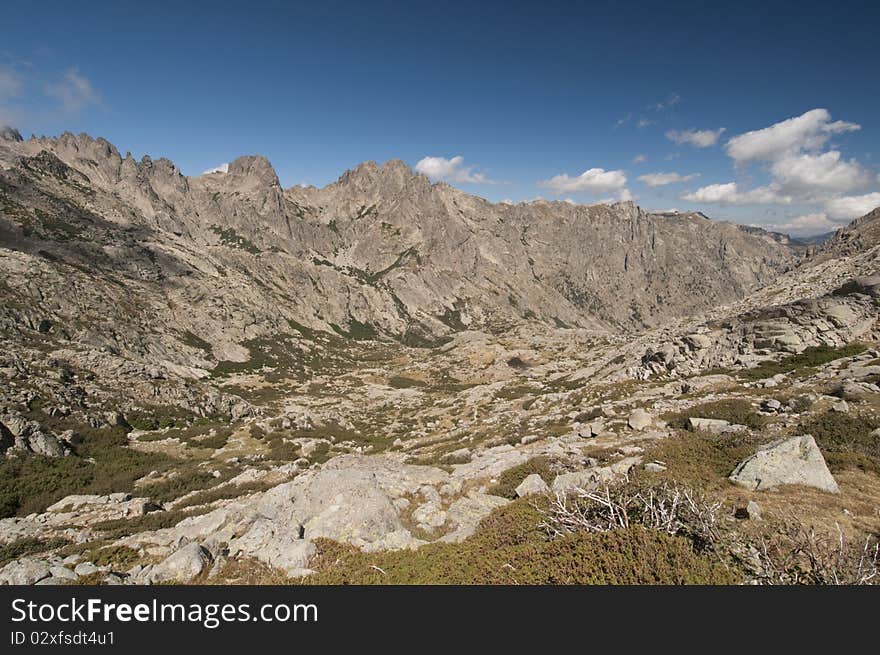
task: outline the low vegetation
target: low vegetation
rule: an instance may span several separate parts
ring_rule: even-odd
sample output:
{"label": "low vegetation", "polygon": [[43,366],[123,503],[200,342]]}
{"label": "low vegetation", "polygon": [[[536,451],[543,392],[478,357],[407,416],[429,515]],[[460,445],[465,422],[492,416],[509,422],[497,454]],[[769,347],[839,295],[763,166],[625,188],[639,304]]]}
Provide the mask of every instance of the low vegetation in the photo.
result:
{"label": "low vegetation", "polygon": [[258,254],[262,252],[256,245],[244,237],[237,234],[235,230],[231,228],[223,228],[213,224],[210,228],[212,232],[218,235],[222,244],[226,246],[243,250],[251,254]]}
{"label": "low vegetation", "polygon": [[666,535],[639,527],[598,534],[579,532],[554,539],[538,528],[542,515],[529,501],[519,500],[499,510],[485,520],[475,534],[460,544],[433,543],[415,550],[374,553],[364,553],[353,547],[326,540],[317,541],[318,554],[311,566],[318,572],[296,582],[304,584],[728,584],[736,581],[736,575],[707,557],[696,553],[686,539]]}
{"label": "low vegetation", "polygon": [[796,371],[802,374],[807,374],[819,367],[840,358],[854,356],[863,353],[867,348],[863,343],[852,343],[845,346],[839,347],[823,346],[809,347],[801,353],[786,357],[778,361],[766,361],[751,369],[744,369],[738,372],[741,377],[750,380],[764,379],[779,374],[786,374]]}
{"label": "low vegetation", "polygon": [[151,512],[135,518],[114,519],[97,523],[93,527],[104,539],[111,540],[119,539],[135,533],[162,529],[175,526],[184,519],[198,514],[200,512],[190,509],[184,510],[160,511]]}
{"label": "low vegetation", "polygon": [[876,535],[863,535],[858,538],[850,538],[838,527],[836,534],[818,531],[795,517],[774,521],[761,536],[750,536],[739,530],[736,522],[730,520],[729,508],[702,493],[674,483],[647,484],[639,481],[627,481],[596,491],[581,491],[573,498],[556,497],[544,513],[546,520],[542,525],[555,535],[564,538],[572,534],[611,534],[638,528],[687,540],[697,554],[710,557],[711,561],[721,563],[733,577],[760,584],[812,584],[855,585],[880,583],[880,543]]}
{"label": "low vegetation", "polygon": [[671,427],[679,429],[690,429],[689,418],[703,418],[723,420],[733,424],[744,425],[752,429],[760,429],[766,424],[767,418],[759,414],[748,399],[738,398],[732,398],[695,405],[681,412],[662,416]]}
{"label": "low vegetation", "polygon": [[181,408],[170,406],[160,406],[148,406],[142,409],[133,410],[125,414],[125,421],[131,428],[144,431],[149,431],[170,428],[179,428],[202,424],[207,420]]}
{"label": "low vegetation", "polygon": [[220,500],[239,498],[254,493],[266,491],[279,483],[271,484],[259,481],[256,481],[239,485],[229,484],[206,490],[188,497],[180,502],[175,507],[180,510],[191,507],[210,504]]}
{"label": "low vegetation", "polygon": [[66,539],[57,538],[51,539],[24,538],[1,545],[0,546],[0,567],[13,560],[30,555],[42,553],[63,547],[69,543]]}
{"label": "low vegetation", "polygon": [[880,437],[871,434],[880,424],[877,420],[855,414],[830,411],[802,422],[799,426],[799,431],[805,434],[810,434],[814,437],[824,456],[829,467],[833,472],[853,468],[880,475]]}
{"label": "low vegetation", "polygon": [[657,479],[685,481],[696,488],[707,490],[717,490],[728,486],[727,478],[739,462],[752,453],[762,441],[761,437],[744,434],[715,435],[704,432],[680,432],[676,435],[656,442],[646,452],[646,459],[662,462],[667,467],[665,471],[650,474]]}
{"label": "low vegetation", "polygon": [[163,431],[141,436],[139,440],[143,442],[156,441],[167,439],[176,439],[185,444],[194,447],[214,449],[222,448],[235,430],[226,424],[216,424],[200,422],[189,426],[180,428],[173,428]]}
{"label": "low vegetation", "polygon": [[510,468],[498,476],[497,483],[490,488],[491,494],[510,499],[517,498],[516,489],[526,477],[532,474],[538,474],[549,486],[558,473],[558,465],[556,461],[548,457],[540,456],[531,459],[517,466]]}
{"label": "low vegetation", "polygon": [[127,435],[123,428],[105,428],[97,429],[84,427],[79,431],[82,439],[75,456],[54,458],[33,454],[27,454],[0,459],[0,517],[21,516],[41,511],[63,497],[73,494],[105,494],[133,490],[135,480],[154,470],[167,470],[179,462],[162,453],[144,453],[127,447]]}
{"label": "low vegetation", "polygon": [[425,382],[421,380],[403,376],[394,376],[388,379],[388,386],[396,389],[417,388],[426,386]]}

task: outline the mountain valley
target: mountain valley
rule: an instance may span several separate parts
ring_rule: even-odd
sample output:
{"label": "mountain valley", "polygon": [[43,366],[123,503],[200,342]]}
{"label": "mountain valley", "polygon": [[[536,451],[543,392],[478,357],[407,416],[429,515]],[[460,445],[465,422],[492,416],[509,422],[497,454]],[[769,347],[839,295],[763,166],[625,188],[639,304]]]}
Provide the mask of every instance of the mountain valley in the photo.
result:
{"label": "mountain valley", "polygon": [[880,208],[816,245],[692,213],[650,213],[630,202],[586,206],[559,201],[492,203],[416,173],[401,161],[361,164],[325,187],[283,186],[263,156],[239,157],[218,171],[188,178],[168,159],[135,158],[85,134],[25,139],[7,128],[0,141],[0,582],[23,584],[298,583],[877,583],[880,520]]}

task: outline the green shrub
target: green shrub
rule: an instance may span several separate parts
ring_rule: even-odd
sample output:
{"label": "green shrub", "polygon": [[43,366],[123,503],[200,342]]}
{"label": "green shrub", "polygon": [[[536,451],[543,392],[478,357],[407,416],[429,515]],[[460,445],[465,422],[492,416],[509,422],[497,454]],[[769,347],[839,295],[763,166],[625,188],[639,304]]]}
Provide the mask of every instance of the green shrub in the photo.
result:
{"label": "green shrub", "polygon": [[104,428],[96,429],[83,426],[77,430],[82,440],[76,448],[76,454],[66,457],[52,458],[34,454],[22,454],[13,458],[8,457],[0,461],[0,507],[4,512],[3,517],[43,511],[48,506],[70,494],[105,494],[123,491],[132,491],[135,480],[154,470],[167,470],[177,461],[165,454],[140,452],[127,447],[127,435],[123,428]]}
{"label": "green shrub", "polygon": [[520,385],[517,384],[505,387],[499,390],[494,393],[495,398],[505,400],[516,400],[530,395],[536,392],[535,388],[525,385]]}
{"label": "green shrub", "polygon": [[142,409],[134,410],[126,413],[125,420],[133,429],[148,431],[168,428],[185,427],[193,423],[197,423],[202,419],[193,413],[178,407],[170,406],[153,406]]}
{"label": "green shrub", "polygon": [[497,481],[490,489],[491,494],[511,499],[517,498],[516,487],[527,477],[532,474],[538,474],[549,485],[553,480],[556,474],[556,461],[546,456],[538,456],[505,471],[499,475]]}
{"label": "green shrub", "polygon": [[735,574],[707,557],[695,553],[688,540],[640,528],[613,531],[597,534],[577,533],[550,540],[538,527],[542,515],[526,501],[520,500],[496,511],[483,521],[474,535],[459,544],[434,542],[415,550],[363,553],[353,547],[322,539],[315,541],[319,551],[310,566],[318,572],[293,582],[297,584],[729,584],[739,581]]}
{"label": "green shrub", "polygon": [[216,430],[208,436],[189,443],[200,448],[207,448],[215,450],[223,448],[226,444],[233,431],[231,428],[222,428]]}
{"label": "green shrub", "polygon": [[297,459],[300,453],[300,446],[294,443],[284,441],[281,437],[269,439],[267,442],[269,446],[268,457],[272,460],[280,462],[291,462]]}
{"label": "green shrub", "polygon": [[724,488],[728,486],[727,478],[739,462],[752,453],[762,441],[762,437],[737,434],[714,435],[703,432],[678,432],[677,434],[656,442],[646,451],[645,457],[664,463],[668,468],[663,472],[650,474],[653,479],[676,480],[695,488],[704,490]]}
{"label": "green shrub", "polygon": [[181,333],[180,340],[185,344],[193,348],[201,350],[208,356],[210,357],[212,353],[212,345],[208,342],[188,330],[186,330]]}
{"label": "green shrub", "polygon": [[217,225],[212,225],[209,229],[220,237],[220,242],[229,247],[240,249],[255,255],[262,252],[255,244],[244,237],[237,234],[235,230],[231,228],[222,228]]}
{"label": "green shrub", "polygon": [[681,412],[664,415],[663,417],[671,427],[679,429],[690,429],[689,418],[707,418],[727,421],[733,424],[744,425],[752,429],[759,429],[765,425],[768,419],[758,413],[747,399],[734,398],[715,401],[691,407]]}
{"label": "green shrub", "polygon": [[388,386],[397,389],[402,389],[426,386],[426,383],[420,380],[406,377],[404,376],[393,376],[388,381]]}
{"label": "green shrub", "polygon": [[58,538],[42,539],[29,537],[17,540],[6,544],[0,545],[0,567],[10,561],[29,555],[37,554],[64,547],[70,543],[65,539]]}
{"label": "green shrub", "polygon": [[86,556],[87,559],[97,566],[109,566],[116,570],[126,570],[130,568],[140,559],[140,555],[138,551],[128,546],[106,546],[93,549]]}
{"label": "green shrub", "polygon": [[880,474],[880,438],[870,435],[878,425],[877,420],[851,414],[830,411],[815,418],[804,421],[799,425],[799,431],[804,434],[811,434],[815,439],[831,470],[836,471],[853,468]]}
{"label": "green shrub", "polygon": [[233,428],[223,424],[213,425],[209,423],[197,423],[186,427],[170,429],[166,432],[150,436],[155,439],[164,439],[175,438],[189,446],[215,449],[223,447],[233,432]]}
{"label": "green shrub", "polygon": [[189,497],[176,506],[176,509],[182,509],[190,507],[209,504],[219,500],[235,498],[247,495],[252,493],[265,491],[277,485],[268,482],[256,481],[238,485],[226,485],[212,489],[207,490]]}
{"label": "green shrub", "polygon": [[198,514],[194,511],[175,510],[171,511],[154,511],[135,518],[128,518],[114,519],[97,523],[93,526],[95,530],[101,533],[103,538],[110,540],[114,540],[140,532],[159,530],[175,526],[184,519]]}
{"label": "green shrub", "polygon": [[200,491],[217,484],[219,480],[209,471],[191,466],[185,466],[177,469],[179,474],[144,488],[139,492],[148,494],[152,501],[161,504],[174,500],[193,491]]}
{"label": "green shrub", "polygon": [[809,347],[801,353],[786,357],[778,361],[766,361],[753,368],[739,371],[740,376],[750,380],[764,379],[781,373],[786,374],[795,371],[809,372],[816,367],[823,365],[840,358],[854,356],[863,353],[868,348],[862,343],[853,343],[840,347],[823,346]]}

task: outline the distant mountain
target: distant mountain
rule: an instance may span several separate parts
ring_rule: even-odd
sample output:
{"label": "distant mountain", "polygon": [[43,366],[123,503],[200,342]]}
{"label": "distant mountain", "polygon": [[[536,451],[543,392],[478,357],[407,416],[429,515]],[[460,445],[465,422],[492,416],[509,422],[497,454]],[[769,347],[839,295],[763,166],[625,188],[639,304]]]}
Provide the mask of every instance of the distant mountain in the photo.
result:
{"label": "distant mountain", "polygon": [[810,246],[821,245],[830,239],[836,232],[831,231],[815,235],[800,237],[791,237],[792,244]]}
{"label": "distant mountain", "polygon": [[648,213],[630,203],[579,207],[562,202],[494,204],[441,183],[434,184],[399,161],[361,164],[324,188],[282,187],[270,163],[261,156],[239,157],[226,170],[186,178],[170,160],[123,156],[105,139],[67,133],[58,138],[8,139],[0,142],[0,156],[7,170],[0,172],[0,196],[4,204],[2,245],[49,269],[42,290],[48,308],[82,274],[99,297],[102,287],[139,304],[163,305],[174,299],[193,308],[187,316],[154,307],[147,321],[189,329],[209,342],[238,343],[247,336],[271,332],[290,319],[316,329],[391,337],[412,342],[429,340],[469,326],[507,325],[521,320],[607,329],[638,329],[738,298],[795,264],[794,252],[773,234],[709,220],[698,214],[661,215]]}
{"label": "distant mountain", "polygon": [[19,142],[23,141],[22,137],[19,131],[9,126],[0,126],[0,140],[8,141],[13,142]]}

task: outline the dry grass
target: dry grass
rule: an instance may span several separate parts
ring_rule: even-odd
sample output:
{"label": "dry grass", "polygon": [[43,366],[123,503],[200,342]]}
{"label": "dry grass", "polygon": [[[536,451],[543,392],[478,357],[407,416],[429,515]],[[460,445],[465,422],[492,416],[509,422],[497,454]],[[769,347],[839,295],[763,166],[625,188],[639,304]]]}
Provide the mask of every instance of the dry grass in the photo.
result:
{"label": "dry grass", "polygon": [[254,558],[241,558],[239,559],[229,559],[216,576],[202,580],[202,584],[219,585],[289,585],[293,580],[282,571],[273,568]]}
{"label": "dry grass", "polygon": [[[807,487],[790,485],[780,487],[770,492],[756,492],[731,484],[716,492],[719,499],[728,506],[743,507],[750,499],[758,503],[765,518],[781,520],[791,516],[826,532],[836,532],[838,525],[850,536],[866,533],[880,534],[880,477],[857,470],[849,470],[834,474],[840,489],[838,495]],[[765,530],[766,525],[752,522],[743,524],[743,528],[757,534]]]}

